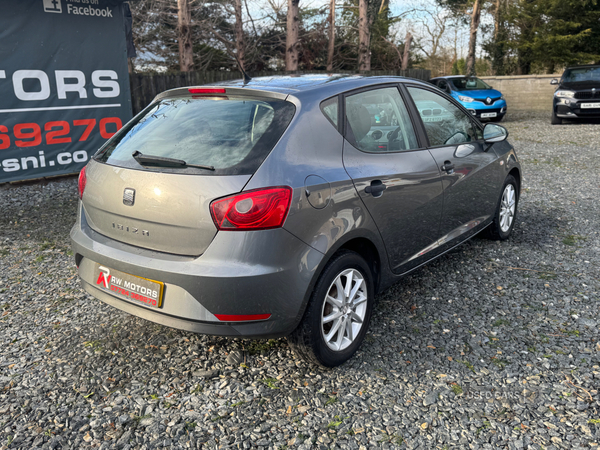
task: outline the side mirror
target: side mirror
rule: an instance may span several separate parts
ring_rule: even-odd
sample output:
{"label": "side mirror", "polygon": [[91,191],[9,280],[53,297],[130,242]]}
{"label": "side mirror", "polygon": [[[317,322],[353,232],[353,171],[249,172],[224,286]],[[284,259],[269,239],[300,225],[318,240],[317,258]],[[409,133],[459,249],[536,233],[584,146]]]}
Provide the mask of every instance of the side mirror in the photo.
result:
{"label": "side mirror", "polygon": [[553,85],[558,85],[559,83],[557,79],[552,79],[550,84]]}
{"label": "side mirror", "polygon": [[508,131],[502,126],[495,124],[489,123],[485,125],[483,132],[483,136],[485,143],[493,143],[505,141],[508,136]]}

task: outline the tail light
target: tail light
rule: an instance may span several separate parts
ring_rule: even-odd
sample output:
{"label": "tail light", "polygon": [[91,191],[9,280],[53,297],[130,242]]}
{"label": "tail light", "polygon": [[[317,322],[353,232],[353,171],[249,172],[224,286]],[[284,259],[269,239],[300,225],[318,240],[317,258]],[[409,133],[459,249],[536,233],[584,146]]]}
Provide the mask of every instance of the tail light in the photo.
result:
{"label": "tail light", "polygon": [[78,183],[78,190],[80,199],[82,199],[83,194],[85,189],[87,180],[86,173],[86,167],[88,166],[84,166],[80,172],[79,174]]}
{"label": "tail light", "polygon": [[250,191],[213,201],[210,208],[213,220],[219,230],[254,230],[278,228],[282,226],[289,211],[292,194],[292,188],[283,186]]}

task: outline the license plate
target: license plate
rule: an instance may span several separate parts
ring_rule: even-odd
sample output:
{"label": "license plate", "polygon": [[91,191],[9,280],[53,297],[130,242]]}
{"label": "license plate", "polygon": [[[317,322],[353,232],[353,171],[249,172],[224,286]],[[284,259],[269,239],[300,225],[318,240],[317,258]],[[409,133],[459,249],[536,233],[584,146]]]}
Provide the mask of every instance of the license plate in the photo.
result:
{"label": "license plate", "polygon": [[589,109],[600,108],[600,103],[581,103],[580,106],[581,109]]}
{"label": "license plate", "polygon": [[162,305],[162,300],[164,288],[164,283],[125,273],[96,263],[94,271],[95,286],[100,289],[108,292],[117,297],[131,301],[132,300],[153,308],[160,308]]}
{"label": "license plate", "polygon": [[492,118],[497,116],[497,113],[493,112],[495,113],[481,113],[481,118]]}

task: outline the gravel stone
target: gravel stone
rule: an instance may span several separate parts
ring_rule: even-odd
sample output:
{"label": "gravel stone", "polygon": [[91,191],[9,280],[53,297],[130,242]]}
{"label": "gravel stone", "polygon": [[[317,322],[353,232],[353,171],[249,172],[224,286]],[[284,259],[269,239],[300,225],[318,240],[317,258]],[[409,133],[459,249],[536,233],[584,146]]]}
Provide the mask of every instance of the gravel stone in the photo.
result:
{"label": "gravel stone", "polygon": [[354,358],[339,368],[327,371],[305,363],[292,354],[285,339],[258,341],[203,336],[164,327],[124,314],[90,297],[80,288],[69,242],[69,231],[75,220],[77,201],[76,177],[0,186],[0,424],[0,449],[212,449],[221,448],[368,449],[499,448],[522,449],[586,449],[600,446],[600,294],[600,178],[595,167],[600,157],[600,124],[549,125],[550,115],[509,115],[504,123],[523,165],[523,183],[515,234],[505,243],[476,238],[409,275],[379,296],[367,338]]}

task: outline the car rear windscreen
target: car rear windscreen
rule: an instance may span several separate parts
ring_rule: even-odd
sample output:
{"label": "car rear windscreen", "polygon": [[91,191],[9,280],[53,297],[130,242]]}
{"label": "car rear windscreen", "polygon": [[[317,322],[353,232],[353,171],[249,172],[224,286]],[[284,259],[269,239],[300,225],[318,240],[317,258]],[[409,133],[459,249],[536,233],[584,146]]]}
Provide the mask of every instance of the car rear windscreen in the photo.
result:
{"label": "car rear windscreen", "polygon": [[[187,96],[163,99],[151,105],[130,122],[100,149],[93,159],[111,165],[136,169],[178,173],[201,173],[205,175],[234,175],[254,173],[278,141],[288,126],[295,112],[294,105],[285,101],[272,99],[224,96]],[[149,157],[168,158],[185,161],[188,165],[212,166],[215,171],[194,167],[171,167],[167,164],[142,164],[132,156],[137,152]]]}

